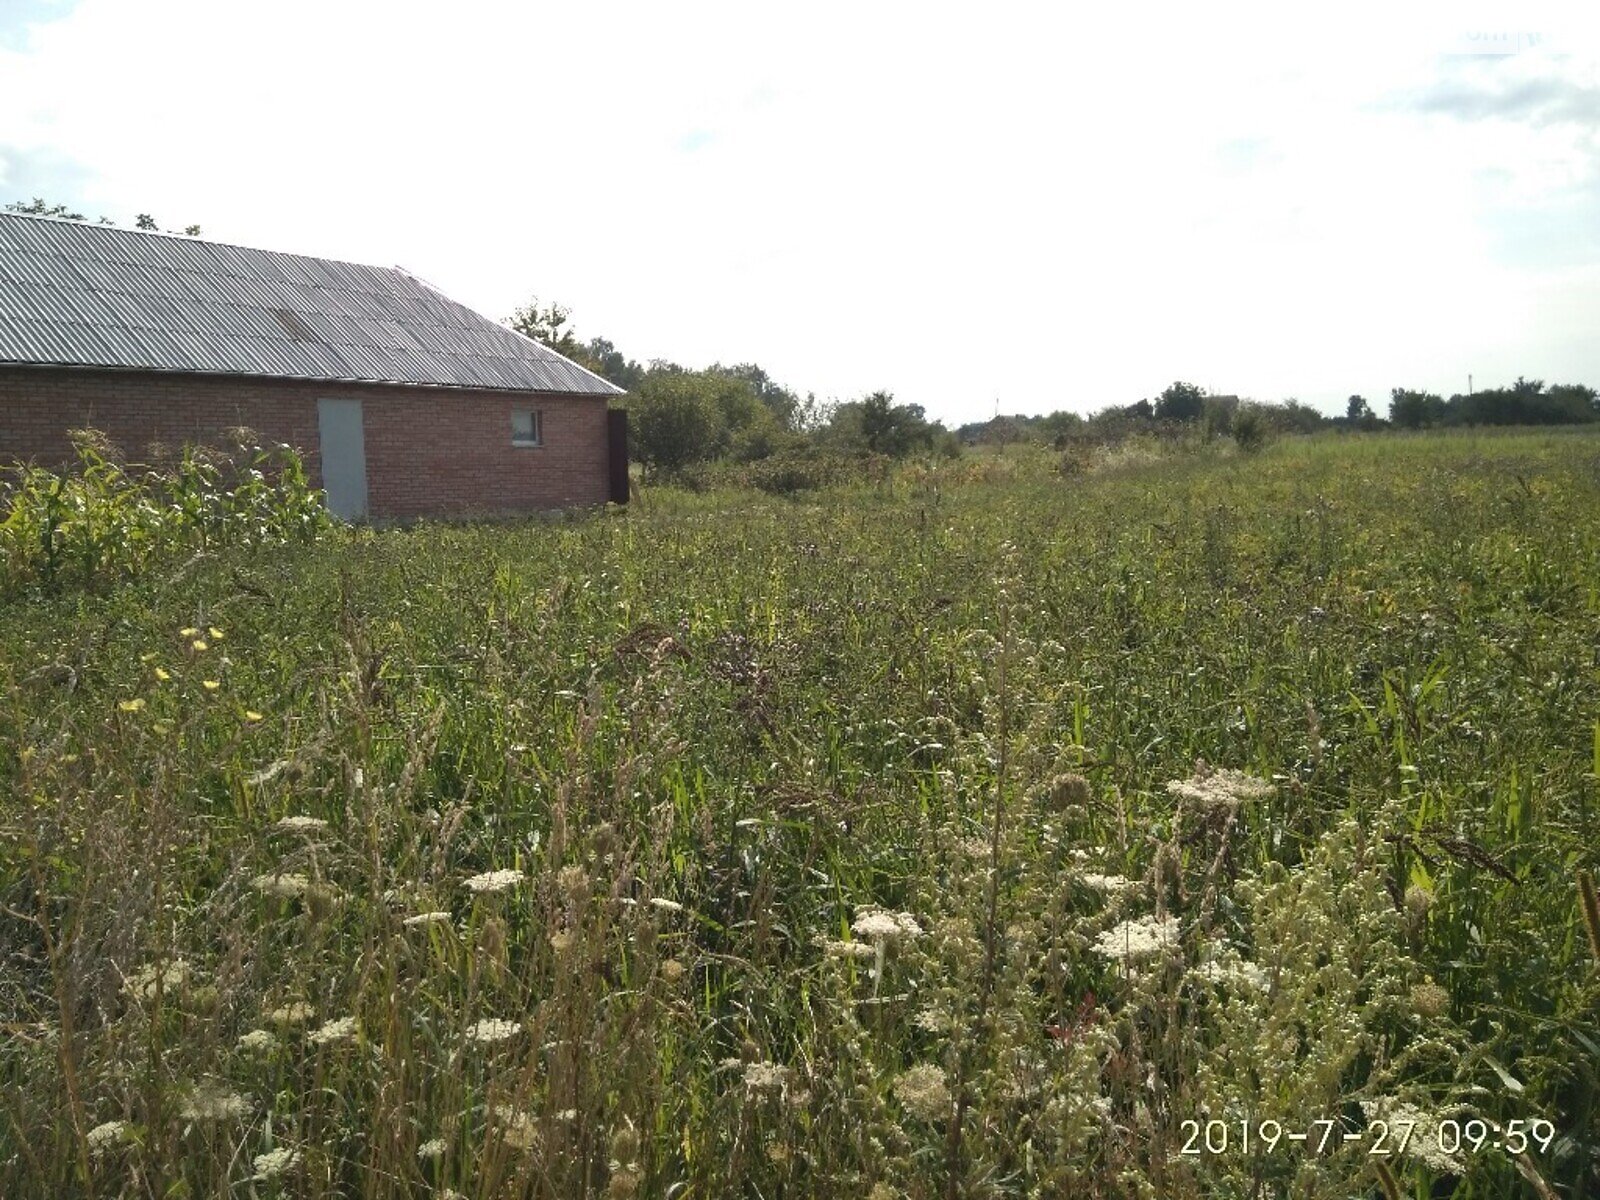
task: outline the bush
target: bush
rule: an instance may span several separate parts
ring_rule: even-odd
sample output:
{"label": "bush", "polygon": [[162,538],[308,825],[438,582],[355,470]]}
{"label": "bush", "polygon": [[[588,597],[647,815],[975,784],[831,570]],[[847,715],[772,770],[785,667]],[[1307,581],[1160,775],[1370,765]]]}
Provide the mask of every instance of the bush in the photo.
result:
{"label": "bush", "polygon": [[90,429],[70,433],[77,458],[76,472],[59,473],[33,466],[18,466],[0,488],[0,596],[11,596],[33,588],[49,592],[98,586],[132,576],[176,554],[233,545],[263,545],[313,539],[330,524],[319,492],[311,488],[298,454],[290,446],[262,447],[249,430],[236,430],[235,447],[226,452],[188,446],[172,467],[131,475],[103,435]]}
{"label": "bush", "polygon": [[1268,432],[1268,418],[1259,405],[1243,405],[1235,412],[1232,422],[1232,434],[1239,448],[1247,453],[1259,450],[1265,442]]}

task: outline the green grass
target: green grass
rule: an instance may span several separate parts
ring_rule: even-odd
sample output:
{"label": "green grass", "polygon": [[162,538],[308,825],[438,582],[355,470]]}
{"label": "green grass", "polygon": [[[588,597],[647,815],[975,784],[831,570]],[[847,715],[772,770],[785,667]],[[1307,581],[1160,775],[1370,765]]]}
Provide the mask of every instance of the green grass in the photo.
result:
{"label": "green grass", "polygon": [[[527,525],[340,531],[313,545],[227,552],[142,576],[113,593],[13,601],[0,614],[0,1195],[497,1196],[1331,1196],[1382,1194],[1363,1142],[1261,1148],[1260,1122],[1370,1132],[1362,1102],[1498,1123],[1544,1119],[1555,1136],[1520,1162],[1488,1145],[1444,1168],[1407,1154],[1384,1160],[1403,1195],[1600,1193],[1600,978],[1575,884],[1600,847],[1600,438],[1520,434],[1289,439],[1254,455],[1115,460],[1069,475],[1025,447],[788,501],[752,493],[647,491],[632,511]],[[1176,940],[1126,964],[1100,949],[1147,917],[1175,920]],[[1269,795],[1212,781],[1177,795],[1200,759],[1271,782]],[[1227,1152],[1184,1154],[1189,1120],[1233,1125]],[[873,905],[912,917],[921,936],[871,934]],[[526,876],[503,893],[473,894],[464,880],[500,868]],[[515,1023],[505,1041],[473,1040],[487,1018]],[[275,829],[286,815],[327,821],[320,833]],[[279,1149],[297,1156],[277,1175],[253,1159]]]}

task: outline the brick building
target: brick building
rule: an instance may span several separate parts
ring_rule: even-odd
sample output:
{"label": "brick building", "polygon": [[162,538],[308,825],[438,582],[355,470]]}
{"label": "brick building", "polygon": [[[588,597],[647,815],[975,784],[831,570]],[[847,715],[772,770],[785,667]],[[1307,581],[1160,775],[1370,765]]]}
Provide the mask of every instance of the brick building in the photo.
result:
{"label": "brick building", "polygon": [[26,460],[52,466],[70,460],[68,429],[99,428],[136,461],[151,444],[216,443],[228,428],[243,426],[299,448],[334,512],[351,519],[501,513],[596,505],[627,498],[626,415],[607,406],[620,389],[544,346],[466,309],[405,272],[111,227],[0,213],[0,464]]}

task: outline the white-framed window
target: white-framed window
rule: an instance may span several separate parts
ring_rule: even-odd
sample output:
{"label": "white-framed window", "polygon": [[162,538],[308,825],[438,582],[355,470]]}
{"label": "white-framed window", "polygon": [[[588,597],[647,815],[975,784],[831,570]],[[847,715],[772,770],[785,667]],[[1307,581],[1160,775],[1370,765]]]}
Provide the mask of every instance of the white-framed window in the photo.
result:
{"label": "white-framed window", "polygon": [[542,412],[538,410],[514,410],[512,414],[512,442],[513,446],[534,447],[542,446]]}

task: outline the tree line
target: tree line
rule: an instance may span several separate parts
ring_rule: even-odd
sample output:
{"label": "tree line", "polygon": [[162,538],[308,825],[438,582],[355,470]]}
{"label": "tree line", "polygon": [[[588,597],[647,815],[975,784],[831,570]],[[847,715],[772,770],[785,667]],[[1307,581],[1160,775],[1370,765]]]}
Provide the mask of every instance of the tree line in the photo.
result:
{"label": "tree line", "polygon": [[551,348],[627,391],[633,454],[653,475],[682,478],[711,463],[749,464],[783,462],[790,470],[807,461],[865,455],[900,458],[919,453],[960,453],[955,437],[941,422],[929,420],[922,405],[896,402],[892,393],[880,390],[845,402],[819,401],[813,392],[803,396],[775,380],[756,363],[716,364],[698,371],[661,358],[642,364],[626,356],[603,336],[581,341],[571,328],[569,310],[554,302],[541,307],[536,299],[506,320],[510,328]]}
{"label": "tree line", "polygon": [[1036,416],[1003,416],[959,426],[954,433],[965,444],[1004,444],[1022,440],[1051,442],[1059,446],[1078,440],[1113,440],[1133,434],[1194,431],[1208,437],[1232,437],[1250,449],[1271,436],[1334,429],[1370,431],[1458,426],[1580,424],[1600,421],[1600,394],[1583,384],[1547,385],[1520,377],[1512,386],[1449,396],[1402,388],[1392,388],[1387,419],[1378,415],[1364,396],[1350,395],[1343,416],[1330,417],[1294,398],[1270,404],[1210,393],[1192,383],[1175,382],[1156,397],[1083,415],[1064,410]]}

